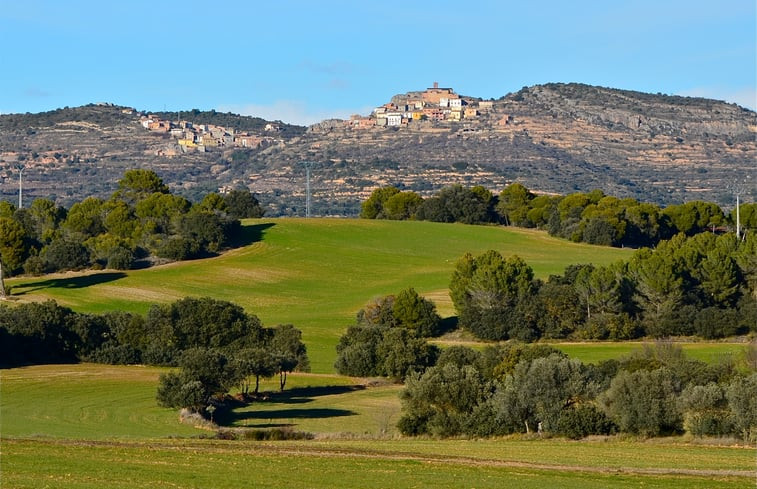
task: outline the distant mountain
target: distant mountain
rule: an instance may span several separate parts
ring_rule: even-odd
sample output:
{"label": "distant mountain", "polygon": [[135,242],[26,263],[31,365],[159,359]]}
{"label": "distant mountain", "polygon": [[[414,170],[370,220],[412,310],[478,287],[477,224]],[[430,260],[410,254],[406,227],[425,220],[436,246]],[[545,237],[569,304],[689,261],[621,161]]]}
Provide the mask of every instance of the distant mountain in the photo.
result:
{"label": "distant mountain", "polygon": [[[154,168],[175,191],[193,197],[219,188],[244,187],[257,192],[271,215],[304,214],[305,161],[312,162],[313,214],[356,215],[360,203],[376,186],[390,184],[427,194],[453,183],[484,186],[496,192],[515,180],[536,191],[562,194],[599,188],[612,195],[666,204],[692,200],[708,200],[732,206],[728,185],[754,174],[757,157],[757,113],[732,104],[706,99],[650,94],[576,84],[551,84],[529,87],[495,100],[483,100],[436,87],[397,95],[373,113],[346,120],[328,120],[307,128],[238,115],[196,111],[148,114],[109,105],[95,105],[44,113],[0,116],[0,198],[15,199],[18,163],[24,164],[25,196],[52,196],[65,204],[89,195],[108,195],[125,168]],[[162,129],[147,129],[147,115],[166,123]],[[745,197],[753,201],[757,195],[753,184]]]}

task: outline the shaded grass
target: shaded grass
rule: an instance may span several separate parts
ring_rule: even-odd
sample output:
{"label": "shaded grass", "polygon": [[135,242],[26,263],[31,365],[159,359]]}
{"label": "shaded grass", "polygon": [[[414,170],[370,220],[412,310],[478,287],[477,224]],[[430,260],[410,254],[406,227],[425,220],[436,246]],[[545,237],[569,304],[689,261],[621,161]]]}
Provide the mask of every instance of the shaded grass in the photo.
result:
{"label": "shaded grass", "polygon": [[304,388],[272,394],[267,400],[254,402],[247,406],[233,410],[229,417],[223,420],[226,426],[259,429],[278,427],[286,427],[296,430],[324,434],[340,434],[380,436],[396,433],[396,424],[400,416],[401,409],[399,395],[402,386],[392,384],[368,387],[358,383],[344,388],[329,387],[324,389],[312,388]]}
{"label": "shaded grass", "polygon": [[119,273],[60,274],[50,277],[14,279],[7,281],[22,300],[53,299],[78,311],[99,313],[116,310],[145,313],[151,304],[170,302],[188,296],[209,296],[238,303],[269,326],[289,322],[302,329],[314,372],[332,372],[337,339],[353,321],[358,310],[373,298],[411,287],[435,300],[442,316],[451,316],[454,311],[446,291],[455,263],[466,251],[477,255],[492,248],[506,255],[518,254],[528,262],[539,277],[562,273],[567,265],[577,263],[607,264],[628,257],[632,251],[574,243],[550,237],[544,232],[523,229],[423,222],[338,219],[277,219],[245,221],[245,230],[252,244],[217,257]]}

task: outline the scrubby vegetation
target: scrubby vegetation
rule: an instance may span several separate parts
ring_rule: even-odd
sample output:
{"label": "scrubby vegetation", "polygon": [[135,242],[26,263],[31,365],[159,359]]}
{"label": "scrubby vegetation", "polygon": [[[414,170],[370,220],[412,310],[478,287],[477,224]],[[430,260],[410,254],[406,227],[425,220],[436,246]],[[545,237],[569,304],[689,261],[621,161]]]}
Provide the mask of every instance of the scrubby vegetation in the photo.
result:
{"label": "scrubby vegetation", "polygon": [[337,346],[336,370],[343,375],[358,376],[386,376],[402,381],[412,371],[424,369],[434,363],[439,354],[438,348],[425,342],[425,338],[438,334],[441,326],[441,319],[436,312],[434,304],[417,294],[414,289],[410,288],[397,294],[383,297],[371,302],[357,313],[357,324],[349,327]]}
{"label": "scrubby vegetation", "polygon": [[[586,365],[551,346],[513,341],[486,346],[482,351],[456,345],[442,350],[431,346],[394,316],[394,295],[370,302],[358,315],[358,324],[349,328],[338,344],[336,369],[345,375],[390,377],[406,382],[402,394],[403,414],[397,426],[405,435],[461,436],[488,436],[534,432],[578,439],[591,435],[605,435],[621,432],[644,436],[672,435],[687,432],[695,436],[736,436],[751,442],[757,439],[757,404],[757,366],[754,361],[756,343],[745,349],[743,358],[732,357],[713,364],[687,358],[680,347],[662,339],[622,358]],[[501,321],[504,326],[524,320],[507,313],[507,305],[500,308],[490,307],[483,316]],[[518,298],[518,279],[512,279],[510,297]],[[529,280],[522,280],[520,290],[530,290]],[[509,264],[512,270],[518,270],[519,259]]]}

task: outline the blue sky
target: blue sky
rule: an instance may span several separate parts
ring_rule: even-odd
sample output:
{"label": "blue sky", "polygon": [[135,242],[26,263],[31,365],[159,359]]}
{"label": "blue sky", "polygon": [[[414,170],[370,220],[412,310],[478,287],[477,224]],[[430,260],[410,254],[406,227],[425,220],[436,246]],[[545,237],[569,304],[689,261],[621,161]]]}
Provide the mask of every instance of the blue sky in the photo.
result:
{"label": "blue sky", "polygon": [[0,113],[41,111],[96,102],[110,102],[146,110],[216,109],[303,124],[354,113],[365,114],[397,93],[424,89],[436,81],[465,95],[497,98],[524,86],[550,82],[576,82],[648,92],[712,97],[756,109],[756,0],[682,1],[677,0],[597,1],[400,1],[278,0],[274,2],[142,1],[86,1],[0,0]]}

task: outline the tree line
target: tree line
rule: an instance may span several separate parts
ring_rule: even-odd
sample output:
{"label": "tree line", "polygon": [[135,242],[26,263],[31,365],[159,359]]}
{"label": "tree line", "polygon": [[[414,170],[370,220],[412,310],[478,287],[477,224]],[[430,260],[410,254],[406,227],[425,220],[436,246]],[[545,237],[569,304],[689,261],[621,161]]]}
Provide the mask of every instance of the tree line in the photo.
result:
{"label": "tree line", "polygon": [[535,278],[531,267],[518,256],[504,257],[493,249],[478,256],[466,254],[456,263],[450,284],[450,295],[458,315],[459,325],[481,339],[534,341],[540,338],[560,339],[564,338],[624,340],[642,337],[697,336],[709,339],[757,332],[757,236],[750,234],[743,240],[737,240],[733,234],[715,235],[711,233],[703,233],[690,237],[680,234],[667,241],[661,241],[655,249],[641,248],[628,259],[607,266],[575,265],[568,266],[563,275],[552,275],[545,281]]}
{"label": "tree line", "polygon": [[[652,203],[643,203],[631,198],[620,199],[596,190],[586,193],[575,193],[564,196],[536,195],[520,183],[513,183],[496,195],[481,186],[467,188],[460,185],[445,187],[433,196],[424,199],[419,194],[392,186],[378,188],[361,205],[360,218],[403,220],[411,219],[472,224],[495,223],[520,227],[546,229],[551,235],[575,241],[601,245],[638,247],[655,245],[680,233],[690,236],[709,230],[721,232],[727,228],[734,229],[736,222],[735,209],[726,215],[716,203],[694,201],[662,208]],[[746,229],[757,230],[757,203],[739,205],[741,226]]]}
{"label": "tree line", "polygon": [[241,228],[239,219],[249,217],[262,217],[263,210],[256,198],[248,191],[232,191],[222,196],[215,193],[207,194],[200,203],[193,204],[182,197],[171,194],[161,178],[152,171],[137,169],[127,171],[119,182],[117,191],[107,200],[91,197],[74,204],[68,210],[47,199],[35,199],[28,208],[18,208],[6,201],[0,201],[0,269],[6,276],[22,273],[36,275],[48,272],[94,267],[120,269],[130,269],[137,259],[153,257],[175,260],[189,259],[211,254],[231,245],[238,236]]}
{"label": "tree line", "polygon": [[158,396],[159,403],[164,406],[188,408],[200,412],[235,386],[248,395],[254,382],[253,394],[257,394],[260,379],[278,375],[280,388],[284,389],[289,371],[309,371],[309,361],[300,330],[289,324],[265,328],[255,315],[247,314],[239,305],[209,298],[185,298],[170,304],[151,306],[145,316],[124,312],[110,312],[103,314],[87,314],[77,313],[52,301],[6,306],[0,305],[0,367],[11,367],[36,364],[87,362],[110,364],[143,364],[161,366],[178,366],[180,370],[161,375]]}
{"label": "tree line", "polygon": [[627,433],[645,436],[671,435],[686,432],[696,436],[736,436],[750,442],[757,440],[757,375],[753,357],[750,369],[730,359],[713,365],[687,358],[679,347],[665,342],[645,346],[639,351],[617,360],[602,361],[597,364],[584,364],[547,345],[508,342],[477,351],[467,347],[455,346],[443,350],[434,366],[410,374],[401,395],[403,410],[397,427],[405,435],[468,436],[484,437],[533,432],[579,439],[591,435]]}

